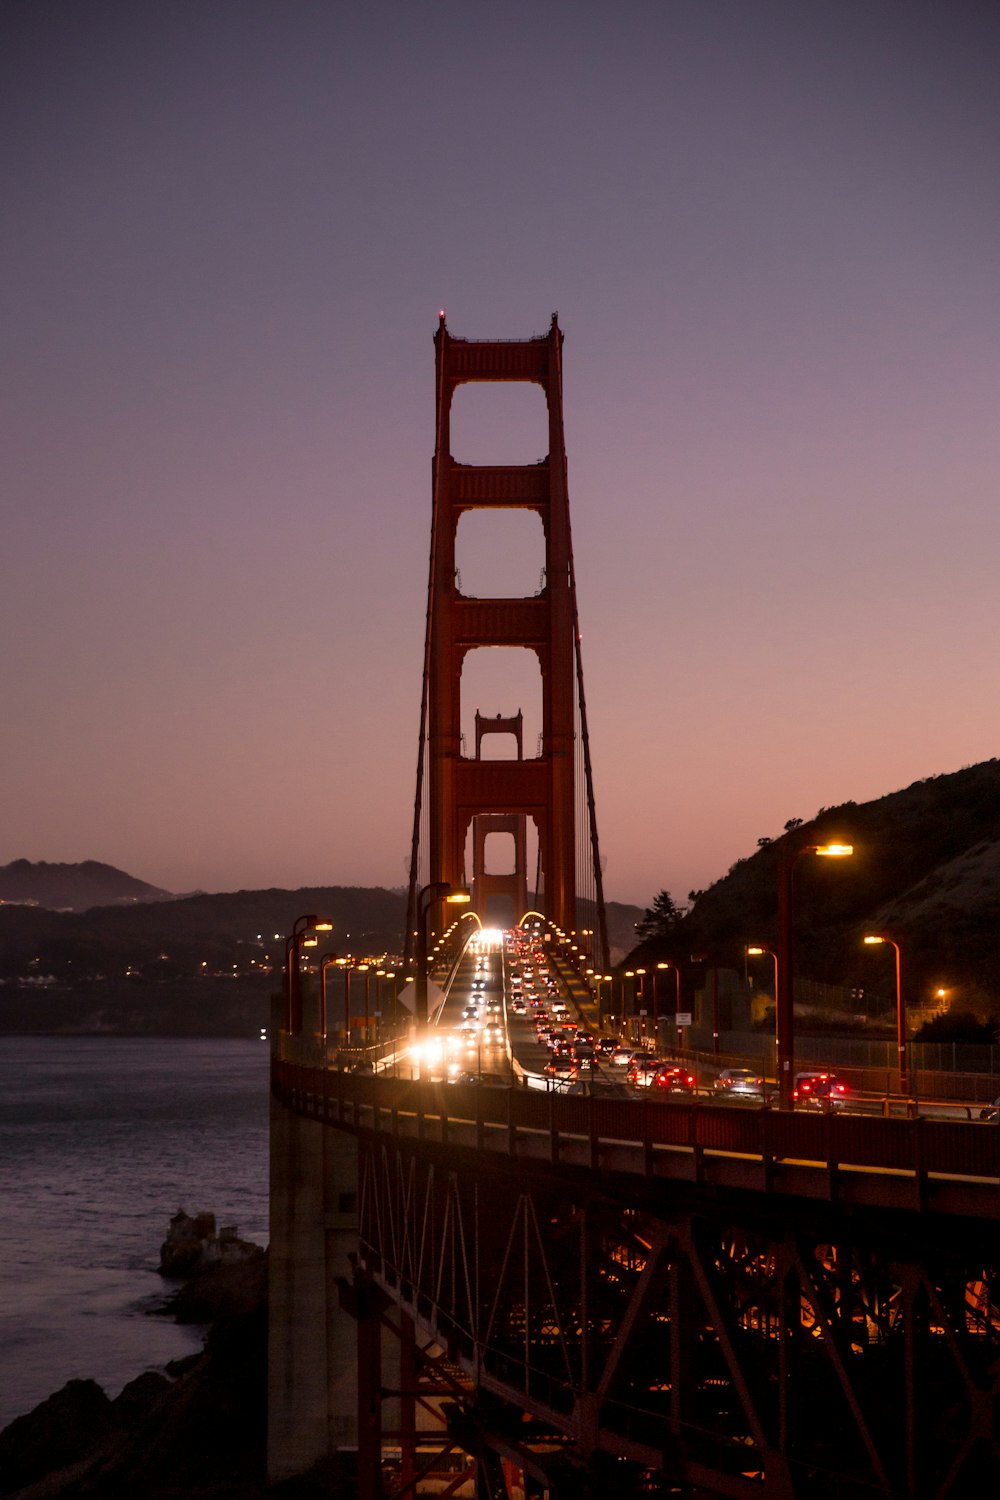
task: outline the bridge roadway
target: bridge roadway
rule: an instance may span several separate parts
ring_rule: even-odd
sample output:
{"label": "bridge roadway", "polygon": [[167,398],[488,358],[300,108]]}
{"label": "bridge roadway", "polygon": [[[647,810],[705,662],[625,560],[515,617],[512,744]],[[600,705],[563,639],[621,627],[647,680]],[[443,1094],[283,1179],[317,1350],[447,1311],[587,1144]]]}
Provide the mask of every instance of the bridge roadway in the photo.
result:
{"label": "bridge roadway", "polygon": [[[276,1047],[271,1078],[275,1107],[357,1145],[357,1262],[349,1304],[358,1316],[359,1494],[366,1500],[382,1494],[379,1466],[385,1449],[399,1455],[393,1495],[417,1495],[417,1474],[453,1447],[474,1455],[477,1495],[499,1500],[514,1464],[531,1496],[676,1495],[793,1500],[864,1497],[947,1500],[1000,1492],[1000,1234],[1000,1130],[977,1123],[780,1111],[645,1097],[606,1098],[400,1076],[400,1069],[367,1076],[311,1065],[297,1038],[284,1036]],[[439,1022],[459,1025],[470,989],[501,1005],[501,959],[483,974],[470,954],[458,964]],[[390,1405],[368,1317],[399,1340],[401,1420],[372,1416]],[[414,1402],[447,1427],[436,1451],[413,1417]],[[539,1060],[532,1037],[512,1026],[517,1066]],[[511,1064],[502,1044],[488,1054],[498,1073]]]}

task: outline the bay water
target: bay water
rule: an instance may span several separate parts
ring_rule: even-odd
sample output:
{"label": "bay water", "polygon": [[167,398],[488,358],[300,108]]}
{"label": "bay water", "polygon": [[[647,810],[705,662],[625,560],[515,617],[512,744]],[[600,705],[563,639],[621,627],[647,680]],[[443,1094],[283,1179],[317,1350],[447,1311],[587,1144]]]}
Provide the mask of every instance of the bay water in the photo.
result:
{"label": "bay water", "polygon": [[268,1046],[257,1040],[76,1037],[0,1037],[0,1428],[73,1378],[93,1378],[113,1397],[136,1375],[199,1349],[203,1330],[181,1326],[155,1312],[171,1288],[157,1273],[159,1248],[177,1208],[215,1213],[219,1227],[237,1224],[241,1237],[267,1244]]}

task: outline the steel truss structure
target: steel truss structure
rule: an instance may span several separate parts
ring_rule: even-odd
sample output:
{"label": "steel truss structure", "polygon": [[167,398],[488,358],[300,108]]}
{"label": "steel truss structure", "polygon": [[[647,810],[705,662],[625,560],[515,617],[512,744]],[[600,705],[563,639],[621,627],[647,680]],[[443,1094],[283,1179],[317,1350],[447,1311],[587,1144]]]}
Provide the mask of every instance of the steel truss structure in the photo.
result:
{"label": "steel truss structure", "polygon": [[[500,1458],[513,1461],[531,1483],[554,1496],[687,1494],[741,1497],[952,1497],[996,1493],[1000,1470],[995,1411],[1000,1393],[1000,1289],[995,1225],[965,1221],[959,1237],[950,1223],[898,1212],[850,1217],[827,1206],[724,1200],[669,1184],[653,1184],[637,1196],[635,1186],[521,1162],[476,1161],[476,1152],[381,1137],[361,1142],[361,1271],[386,1296],[382,1316],[397,1331],[403,1318],[421,1334],[413,1396],[422,1400],[421,1381],[448,1398],[449,1440],[478,1455],[479,1495],[505,1495]],[[419,1455],[413,1428],[402,1443],[404,1480],[393,1494],[412,1493]]]}

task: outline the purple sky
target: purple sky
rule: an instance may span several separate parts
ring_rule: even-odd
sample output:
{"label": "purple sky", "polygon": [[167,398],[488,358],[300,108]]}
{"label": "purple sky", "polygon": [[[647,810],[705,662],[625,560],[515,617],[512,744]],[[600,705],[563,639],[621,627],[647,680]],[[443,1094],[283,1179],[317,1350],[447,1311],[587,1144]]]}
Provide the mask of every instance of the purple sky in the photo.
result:
{"label": "purple sky", "polygon": [[[404,882],[414,783],[433,451],[433,335],[440,306],[456,336],[527,337],[561,317],[572,516],[599,822],[609,898],[646,904],[663,885],[681,900],[786,822],[995,755],[1000,747],[996,654],[1000,600],[1000,10],[995,4],[688,0],[647,3],[270,0],[7,0],[0,13],[4,642],[0,859],[105,860],[171,890]],[[456,457],[523,462],[543,456],[536,389],[501,390],[491,418],[477,388],[456,411]],[[461,539],[463,579],[538,573],[536,535],[525,529]],[[531,687],[480,679],[467,713],[525,710],[531,743]]]}

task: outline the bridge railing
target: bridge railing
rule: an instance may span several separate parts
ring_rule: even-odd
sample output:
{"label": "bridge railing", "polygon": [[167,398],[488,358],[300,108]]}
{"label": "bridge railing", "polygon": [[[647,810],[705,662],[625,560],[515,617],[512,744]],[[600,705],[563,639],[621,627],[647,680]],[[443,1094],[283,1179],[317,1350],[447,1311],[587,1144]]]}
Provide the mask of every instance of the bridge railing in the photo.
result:
{"label": "bridge railing", "polygon": [[367,1131],[586,1168],[771,1190],[784,1183],[782,1190],[891,1205],[1000,1216],[1000,1129],[990,1123],[875,1117],[838,1112],[812,1114],[663,1100],[572,1097],[514,1087],[489,1087],[341,1073],[274,1059],[271,1085],[277,1097],[294,1110],[340,1128]]}

